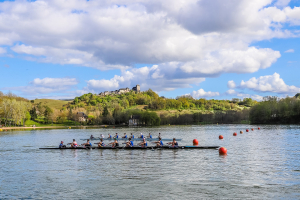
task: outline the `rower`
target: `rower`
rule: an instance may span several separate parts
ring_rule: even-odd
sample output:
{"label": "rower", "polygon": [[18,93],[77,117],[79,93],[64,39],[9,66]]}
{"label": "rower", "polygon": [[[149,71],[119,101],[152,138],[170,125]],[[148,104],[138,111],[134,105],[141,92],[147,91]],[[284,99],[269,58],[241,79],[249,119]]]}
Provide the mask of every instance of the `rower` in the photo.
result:
{"label": "rower", "polygon": [[140,132],[140,137],[138,138],[144,138],[143,134],[141,133]]}
{"label": "rower", "polygon": [[133,141],[131,141],[131,138],[129,138],[127,144],[126,142],[126,147],[133,147],[134,143],[133,145]]}
{"label": "rower", "polygon": [[150,132],[148,137],[147,135],[147,138],[151,138],[152,140],[152,136]]}
{"label": "rower", "polygon": [[63,141],[62,140],[59,146],[59,148],[66,148],[66,144],[65,146]]}
{"label": "rower", "polygon": [[134,136],[131,132],[131,137],[129,138],[134,139]]}
{"label": "rower", "polygon": [[114,138],[114,142],[110,143],[112,146],[113,147],[119,147],[119,144],[117,138]]}
{"label": "rower", "polygon": [[102,138],[101,138],[99,143],[98,144],[98,148],[104,147],[105,145]]}
{"label": "rower", "polygon": [[147,147],[147,143],[144,137],[143,140],[141,143],[138,144],[143,147]]}
{"label": "rower", "polygon": [[160,140],[153,143],[156,143],[157,148],[158,147],[162,147],[163,146],[163,142],[162,142],[161,138],[158,139]]}
{"label": "rower", "polygon": [[75,140],[74,138],[72,143],[67,143],[71,145],[71,148],[76,148],[78,145],[76,141]]}
{"label": "rower", "polygon": [[90,146],[91,148],[92,144],[88,138],[87,141],[87,142],[81,145],[84,145],[85,147]]}
{"label": "rower", "polygon": [[159,133],[158,138],[162,139],[161,138],[161,133]]}
{"label": "rower", "polygon": [[100,140],[102,138],[103,140],[104,136],[102,133],[100,136]]}
{"label": "rower", "polygon": [[108,135],[108,138],[106,139],[112,139],[112,137],[109,133]]}
{"label": "rower", "polygon": [[174,147],[178,147],[178,143],[174,137],[173,140],[173,141],[166,144],[170,144]]}
{"label": "rower", "polygon": [[121,137],[127,139],[127,136],[125,132],[124,135],[125,136]]}
{"label": "rower", "polygon": [[94,136],[92,135],[91,134],[90,139],[94,139]]}
{"label": "rower", "polygon": [[117,134],[113,137],[117,139],[118,139],[118,133],[116,133]]}

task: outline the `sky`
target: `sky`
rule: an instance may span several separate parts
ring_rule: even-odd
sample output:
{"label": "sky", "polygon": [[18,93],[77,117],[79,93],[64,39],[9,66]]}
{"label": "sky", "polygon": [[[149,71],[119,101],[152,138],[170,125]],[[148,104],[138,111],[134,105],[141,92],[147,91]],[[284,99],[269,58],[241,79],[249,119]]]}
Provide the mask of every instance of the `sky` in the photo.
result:
{"label": "sky", "polygon": [[300,93],[299,65],[300,61],[300,0],[163,0],[40,0],[32,1],[20,0],[10,1],[0,0],[0,90],[4,93],[11,92],[29,99],[43,98],[60,99],[70,99],[90,92],[95,94],[127,87],[131,88],[139,84],[143,92],[150,88],[161,96],[172,98],[183,95],[190,95],[195,98],[217,99],[250,98],[260,101],[266,96],[287,97]]}

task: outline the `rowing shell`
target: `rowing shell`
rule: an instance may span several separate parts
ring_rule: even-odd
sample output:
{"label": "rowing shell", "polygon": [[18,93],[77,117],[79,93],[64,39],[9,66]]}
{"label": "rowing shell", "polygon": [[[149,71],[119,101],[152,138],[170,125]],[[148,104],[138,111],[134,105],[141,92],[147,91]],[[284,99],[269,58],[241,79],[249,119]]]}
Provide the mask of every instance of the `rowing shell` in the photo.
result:
{"label": "rowing shell", "polygon": [[[159,138],[144,138],[148,141],[159,141]],[[130,139],[133,141],[143,141],[143,138],[132,138],[134,139]],[[101,138],[104,140],[111,140],[111,141],[115,139],[113,138]],[[123,140],[125,141],[129,139],[127,138],[119,138],[116,140]],[[173,141],[173,139],[160,139],[163,141]],[[100,140],[100,138],[94,138],[92,139],[88,139],[91,140]],[[176,141],[180,141],[183,139],[176,139]],[[82,140],[88,140],[86,139],[79,139]]]}
{"label": "rowing shell", "polygon": [[38,148],[41,149],[58,149],[62,150],[69,149],[121,149],[132,150],[137,149],[141,150],[154,149],[217,149],[220,147],[218,146],[179,146],[175,147],[169,146],[155,147],[157,146],[149,147],[151,146],[145,147],[134,146],[132,147],[97,147],[79,147],[73,148],[69,147],[63,148],[52,147],[46,148]]}

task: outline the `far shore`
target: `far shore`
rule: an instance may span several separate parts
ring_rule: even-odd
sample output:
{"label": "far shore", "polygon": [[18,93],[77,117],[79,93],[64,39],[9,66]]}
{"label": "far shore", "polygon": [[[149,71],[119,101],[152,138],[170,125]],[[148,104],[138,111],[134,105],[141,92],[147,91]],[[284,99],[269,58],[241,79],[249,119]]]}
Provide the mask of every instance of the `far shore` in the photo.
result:
{"label": "far shore", "polygon": [[3,131],[5,130],[22,129],[64,129],[68,128],[66,129],[73,128],[103,128],[110,127],[110,125],[99,125],[95,126],[47,126],[31,127],[0,127]]}

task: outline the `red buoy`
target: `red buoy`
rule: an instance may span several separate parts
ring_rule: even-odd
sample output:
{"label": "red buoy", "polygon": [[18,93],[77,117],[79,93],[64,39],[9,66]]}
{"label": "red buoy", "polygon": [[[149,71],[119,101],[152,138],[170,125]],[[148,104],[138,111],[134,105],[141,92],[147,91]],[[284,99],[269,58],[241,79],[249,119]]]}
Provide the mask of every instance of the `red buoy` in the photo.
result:
{"label": "red buoy", "polygon": [[254,131],[253,127],[251,130]]}
{"label": "red buoy", "polygon": [[260,130],[260,127],[258,127],[258,130]]}
{"label": "red buoy", "polygon": [[248,128],[247,130],[246,128],[246,132],[249,132]]}
{"label": "red buoy", "polygon": [[224,147],[220,147],[219,150],[219,154],[223,155],[227,154],[227,149]]}
{"label": "red buoy", "polygon": [[243,131],[240,131],[240,134],[243,134]]}
{"label": "red buoy", "polygon": [[223,139],[223,136],[221,135],[219,135],[219,139]]}
{"label": "red buoy", "polygon": [[198,145],[198,140],[196,139],[193,140],[193,145]]}
{"label": "red buoy", "polygon": [[235,132],[234,131],[233,136],[237,136],[237,133]]}

